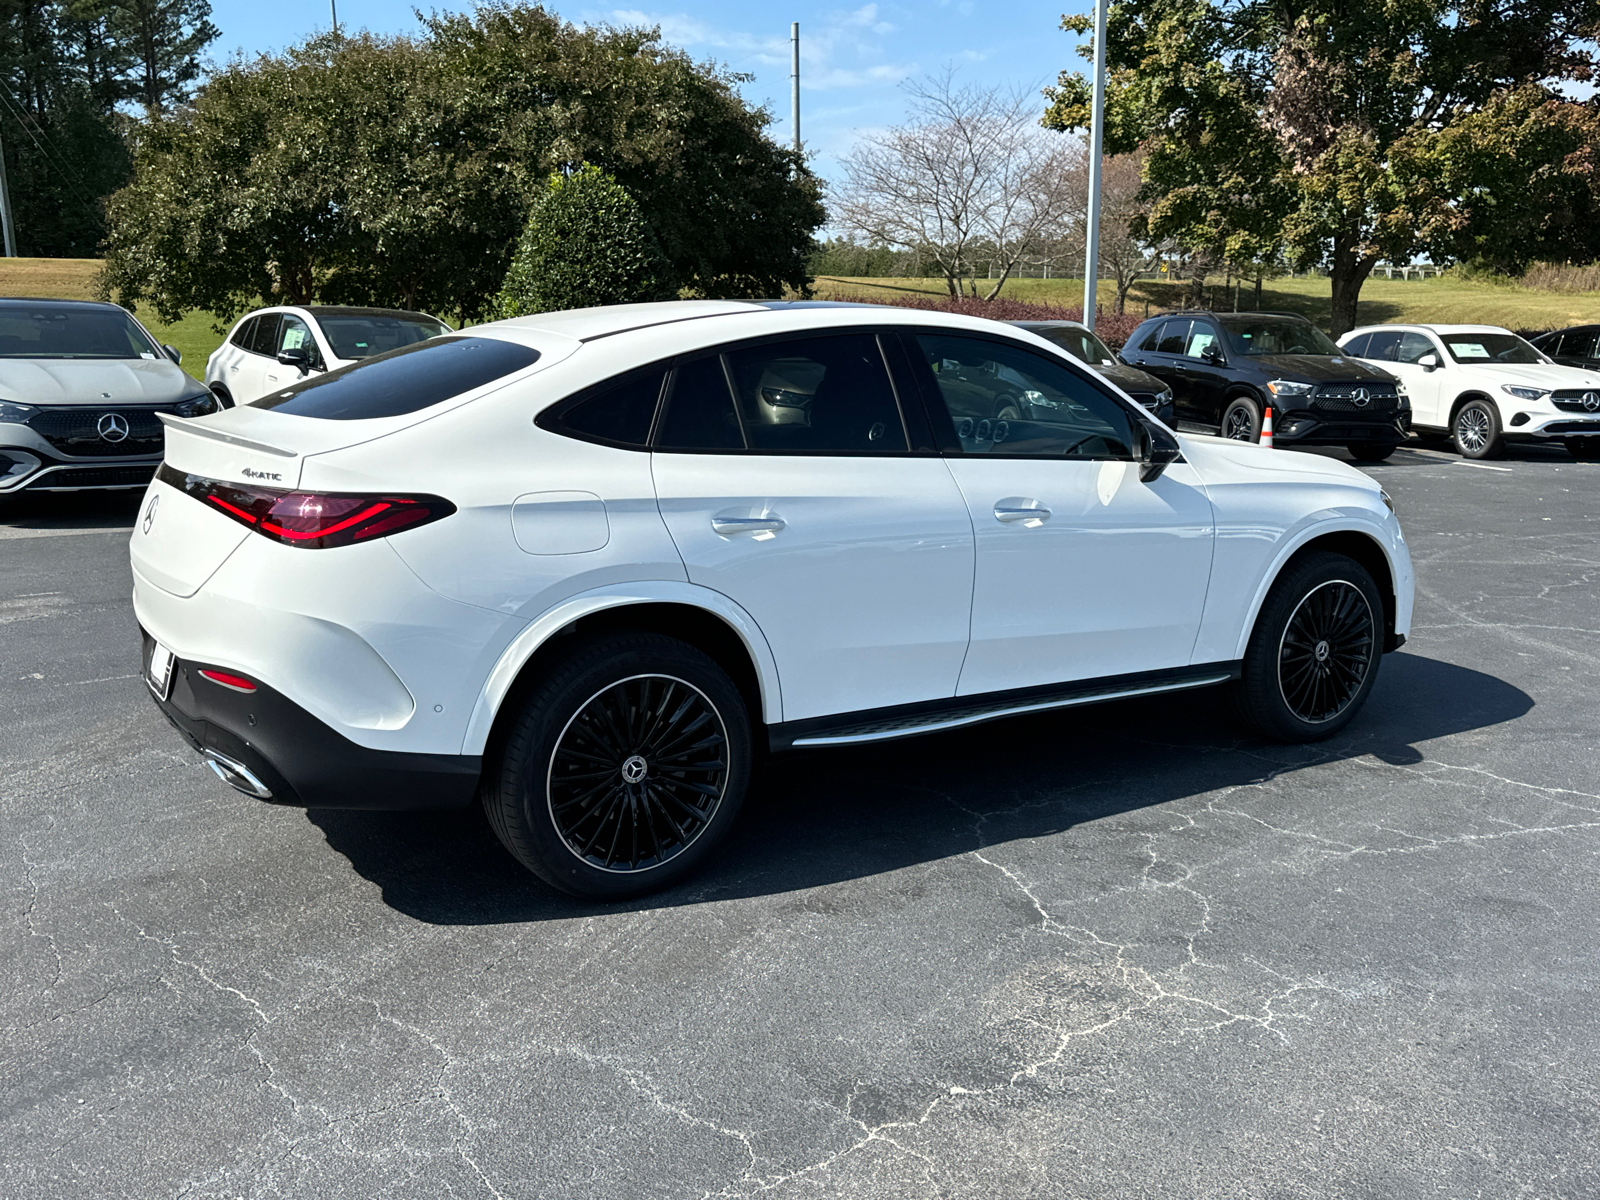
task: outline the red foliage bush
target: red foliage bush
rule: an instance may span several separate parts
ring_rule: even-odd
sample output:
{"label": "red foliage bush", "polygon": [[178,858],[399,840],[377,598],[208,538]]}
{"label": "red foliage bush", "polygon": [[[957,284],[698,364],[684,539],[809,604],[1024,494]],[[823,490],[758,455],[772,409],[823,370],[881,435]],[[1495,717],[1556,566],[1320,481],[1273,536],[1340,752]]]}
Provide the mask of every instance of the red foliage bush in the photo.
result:
{"label": "red foliage bush", "polygon": [[[932,295],[909,295],[890,299],[864,294],[837,294],[832,299],[851,302],[880,304],[906,308],[950,312],[1002,321],[1082,320],[1082,306],[1065,306],[1024,302],[1002,297],[989,301],[967,297],[956,299]],[[1095,332],[1110,348],[1119,349],[1144,318],[1129,314],[1109,314],[1103,312],[1097,315]]]}

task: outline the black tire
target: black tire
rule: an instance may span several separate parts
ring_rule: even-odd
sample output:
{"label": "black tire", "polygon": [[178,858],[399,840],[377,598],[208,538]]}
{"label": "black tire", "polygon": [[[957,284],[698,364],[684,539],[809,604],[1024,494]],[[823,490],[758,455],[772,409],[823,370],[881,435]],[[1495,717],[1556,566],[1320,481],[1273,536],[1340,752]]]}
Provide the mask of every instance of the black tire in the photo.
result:
{"label": "black tire", "polygon": [[1347,446],[1348,452],[1359,462],[1380,462],[1389,458],[1397,448],[1396,444],[1380,443],[1354,443]]}
{"label": "black tire", "polygon": [[1234,440],[1259,442],[1262,426],[1262,409],[1254,400],[1247,397],[1236,397],[1227,406],[1222,416],[1219,431],[1220,436]]}
{"label": "black tire", "polygon": [[1022,403],[1017,397],[1007,394],[1002,396],[996,404],[994,415],[994,420],[1005,421],[1023,420],[1025,415]]}
{"label": "black tire", "polygon": [[622,900],[663,888],[693,871],[730,827],[747,793],[752,760],[750,718],[738,689],[714,661],[688,644],[660,634],[618,634],[580,643],[552,665],[525,698],[506,731],[497,763],[486,774],[481,799],[492,828],[513,856],[552,887],[585,899]]}
{"label": "black tire", "polygon": [[1454,447],[1459,454],[1468,459],[1495,459],[1504,456],[1504,444],[1498,411],[1493,403],[1479,399],[1468,400],[1458,409],[1451,422],[1451,436]]}
{"label": "black tire", "polygon": [[1600,437],[1571,437],[1564,439],[1565,448],[1574,459],[1585,461],[1600,460]]}
{"label": "black tire", "polygon": [[1354,718],[1374,684],[1384,646],[1383,599],[1369,573],[1353,560],[1338,554],[1317,551],[1293,563],[1274,584],[1258,615],[1235,690],[1243,717],[1264,736],[1286,742],[1318,741],[1336,734]]}

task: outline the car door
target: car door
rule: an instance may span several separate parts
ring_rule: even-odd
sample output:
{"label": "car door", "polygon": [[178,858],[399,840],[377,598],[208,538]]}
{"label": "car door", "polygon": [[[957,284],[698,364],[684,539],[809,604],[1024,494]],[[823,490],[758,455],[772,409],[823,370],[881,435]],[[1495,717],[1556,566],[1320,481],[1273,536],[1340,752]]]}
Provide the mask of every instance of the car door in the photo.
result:
{"label": "car door", "polygon": [[208,371],[207,383],[219,385],[226,389],[236,403],[243,403],[239,389],[242,370],[249,356],[248,348],[260,317],[250,315],[239,323],[218,353],[214,372]]}
{"label": "car door", "polygon": [[1192,386],[1193,380],[1187,369],[1186,351],[1194,322],[1188,318],[1170,318],[1158,326],[1133,355],[1124,354],[1124,361],[1157,377],[1173,391],[1176,416],[1180,420],[1197,421],[1201,419],[1196,413],[1197,400]]}
{"label": "car door", "polygon": [[1210,322],[1196,319],[1192,324],[1179,365],[1180,372],[1186,380],[1189,401],[1190,419],[1213,429],[1220,429],[1224,400],[1230,382],[1222,337],[1217,327]]}
{"label": "car door", "polygon": [[314,360],[308,356],[306,366],[298,367],[281,363],[277,356],[285,351],[304,350],[314,357],[317,353],[317,345],[307,324],[301,317],[286,312],[280,316],[277,336],[263,368],[263,394],[305,379]]}
{"label": "car door", "polygon": [[973,576],[973,533],[961,493],[929,440],[924,417],[913,400],[910,436],[875,333],[853,331],[771,339],[678,361],[653,441],[653,468],[660,509],[692,581],[728,595],[750,613],[765,634],[778,668],[785,721],[952,697],[967,647]]}
{"label": "car door", "polygon": [[[928,331],[910,337],[908,346],[952,473],[966,501],[977,540],[971,638],[957,693],[962,696],[1047,684],[1184,667],[1191,661],[1210,577],[1214,532],[1213,510],[1199,478],[1187,463],[1176,463],[1152,483],[1143,483],[1133,451],[1135,413],[1083,373],[1016,344],[973,335]],[[962,417],[945,395],[944,373],[931,368],[948,360],[981,371],[986,363],[1017,373],[1047,402],[1045,419],[984,422]]]}
{"label": "car door", "polygon": [[[1448,356],[1427,334],[1415,331],[1402,331],[1394,348],[1395,359],[1391,362],[1385,361],[1380,365],[1405,383],[1413,413],[1413,424],[1434,428],[1444,428],[1449,422],[1449,398],[1444,393],[1450,382]],[[1419,360],[1430,354],[1434,355],[1440,364],[1431,368],[1422,365]]]}
{"label": "car door", "polygon": [[277,367],[274,359],[282,313],[265,313],[259,315],[241,354],[237,370],[233,373],[230,384],[236,404],[249,404],[265,395],[270,386],[267,379],[269,365]]}

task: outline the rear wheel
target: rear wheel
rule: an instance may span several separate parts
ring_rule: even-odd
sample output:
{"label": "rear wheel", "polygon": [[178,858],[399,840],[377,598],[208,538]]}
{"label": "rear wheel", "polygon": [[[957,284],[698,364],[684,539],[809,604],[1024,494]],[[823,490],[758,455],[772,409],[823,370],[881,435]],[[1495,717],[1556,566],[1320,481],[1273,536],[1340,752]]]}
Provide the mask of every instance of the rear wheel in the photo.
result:
{"label": "rear wheel", "polygon": [[1288,742],[1316,741],[1334,735],[1351,721],[1370,692],[1376,677],[1383,643],[1382,599],[1369,573],[1355,561],[1341,555],[1323,552],[1309,555],[1290,566],[1272,588],[1257,619],[1242,666],[1237,692],[1244,718],[1265,736]]}
{"label": "rear wheel", "polygon": [[1381,443],[1354,443],[1347,446],[1348,451],[1359,462],[1380,462],[1389,458],[1394,452],[1397,447],[1393,444]]}
{"label": "rear wheel", "polygon": [[1259,441],[1262,425],[1262,413],[1258,405],[1250,398],[1240,397],[1233,400],[1225,410],[1221,420],[1220,435],[1228,439],[1254,442]]}
{"label": "rear wheel", "polygon": [[1495,406],[1488,401],[1475,399],[1465,402],[1457,412],[1451,426],[1452,440],[1458,453],[1469,459],[1500,458],[1505,451],[1498,412]]}
{"label": "rear wheel", "polygon": [[691,872],[714,847],[734,819],[747,791],[751,764],[750,718],[737,688],[714,661],[688,644],[656,634],[622,634],[584,643],[555,663],[528,695],[507,732],[497,771],[487,781],[481,798],[493,829],[509,851],[541,879],[569,895],[618,901],[665,887]]}
{"label": "rear wheel", "polygon": [[1571,456],[1575,459],[1590,461],[1600,459],[1600,437],[1570,437],[1563,440],[1565,447]]}

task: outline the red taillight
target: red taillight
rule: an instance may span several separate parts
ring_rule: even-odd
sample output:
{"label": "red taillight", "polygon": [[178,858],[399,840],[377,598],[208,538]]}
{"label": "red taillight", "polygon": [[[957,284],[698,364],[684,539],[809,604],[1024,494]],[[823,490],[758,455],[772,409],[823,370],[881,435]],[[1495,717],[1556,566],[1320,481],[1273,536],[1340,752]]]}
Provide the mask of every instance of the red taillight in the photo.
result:
{"label": "red taillight", "polygon": [[249,679],[218,670],[202,668],[198,672],[206,678],[227,688],[246,693],[256,692],[256,684]]}
{"label": "red taillight", "polygon": [[457,510],[450,502],[436,496],[328,493],[270,488],[219,481],[182,473],[164,464],[157,478],[275,541],[305,548],[333,548],[388,535],[446,517]]}

